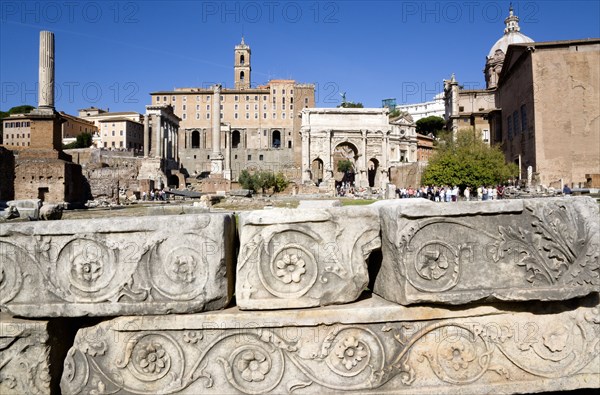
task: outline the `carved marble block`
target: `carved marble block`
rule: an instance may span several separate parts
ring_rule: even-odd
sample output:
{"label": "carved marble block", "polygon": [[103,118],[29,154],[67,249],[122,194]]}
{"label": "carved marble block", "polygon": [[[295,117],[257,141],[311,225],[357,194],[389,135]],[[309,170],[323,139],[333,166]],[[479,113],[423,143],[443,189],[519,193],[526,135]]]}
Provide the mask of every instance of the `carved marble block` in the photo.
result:
{"label": "carved marble block", "polygon": [[600,284],[599,249],[600,242],[598,204],[590,197],[576,198],[555,198],[438,204],[424,200],[409,202],[398,201],[379,205],[382,224],[382,246],[383,262],[375,283],[374,292],[388,300],[403,304],[427,302],[457,304],[494,299],[512,301],[537,300],[563,300],[598,291]]}
{"label": "carved marble block", "polygon": [[31,317],[54,317],[134,315],[196,312],[223,308],[228,304],[233,290],[233,246],[234,228],[232,216],[227,214],[205,214],[133,218],[129,217],[103,219],[38,222],[0,225],[0,308],[18,316]]}
{"label": "carved marble block", "polygon": [[236,303],[242,309],[255,309],[259,310],[306,307],[350,302],[356,300],[368,283],[368,274],[366,260],[372,250],[380,247],[379,218],[376,210],[369,207],[341,208],[315,209],[278,209],[266,211],[256,211],[240,215],[240,232],[241,246],[238,258],[236,286]]}
{"label": "carved marble block", "polygon": [[0,394],[5,395],[40,394],[51,394],[51,379],[49,366],[50,360],[50,347],[48,343],[48,321],[29,321],[13,318],[4,313],[0,313]]}
{"label": "carved marble block", "polygon": [[225,311],[185,315],[145,317],[123,317],[79,331],[65,361],[61,387],[63,394],[256,394],[277,393],[318,394],[349,391],[356,393],[390,394],[521,393],[600,387],[600,356],[598,352],[600,321],[596,298],[568,311],[535,308],[531,303],[527,312],[511,312],[488,306],[454,312],[439,308],[402,306],[374,297],[356,303],[305,310],[246,312],[233,308]]}

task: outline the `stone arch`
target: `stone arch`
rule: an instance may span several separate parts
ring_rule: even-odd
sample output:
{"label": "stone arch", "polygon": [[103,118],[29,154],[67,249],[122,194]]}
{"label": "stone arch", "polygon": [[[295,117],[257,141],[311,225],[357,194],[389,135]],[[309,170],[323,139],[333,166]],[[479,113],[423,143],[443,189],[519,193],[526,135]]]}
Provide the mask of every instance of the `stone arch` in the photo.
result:
{"label": "stone arch", "polygon": [[239,148],[239,145],[241,141],[241,134],[239,130],[233,130],[232,134],[231,135],[231,147],[232,149],[236,149]]}
{"label": "stone arch", "polygon": [[245,78],[245,74],[244,71],[240,71],[240,79],[242,82]]}
{"label": "stone arch", "polygon": [[368,163],[367,171],[368,181],[369,187],[374,187],[379,184],[379,176],[378,174],[379,162],[376,158],[371,158]]}
{"label": "stone arch", "polygon": [[272,132],[271,141],[271,147],[274,148],[280,148],[281,146],[281,133],[279,130],[275,130]]}
{"label": "stone arch", "polygon": [[168,176],[168,186],[173,188],[178,189],[179,187],[179,181],[180,181],[178,176],[174,174]]}
{"label": "stone arch", "polygon": [[244,54],[241,54],[240,57],[240,64],[243,65],[245,64],[245,58]]}
{"label": "stone arch", "polygon": [[[334,177],[336,181],[341,181],[350,182],[354,181],[354,175],[357,171],[358,149],[353,143],[346,141],[340,143],[335,147],[332,155],[333,159],[333,167]],[[340,172],[338,170],[338,163],[343,160],[347,160],[351,162],[352,166],[352,170],[346,173]]]}
{"label": "stone arch", "polygon": [[192,130],[191,141],[191,148],[200,148],[200,132],[196,130],[194,130],[193,132]]}
{"label": "stone arch", "polygon": [[322,182],[323,178],[323,171],[324,165],[323,160],[319,159],[321,158],[317,158],[312,161],[311,165],[311,169],[312,181],[317,185],[318,185]]}

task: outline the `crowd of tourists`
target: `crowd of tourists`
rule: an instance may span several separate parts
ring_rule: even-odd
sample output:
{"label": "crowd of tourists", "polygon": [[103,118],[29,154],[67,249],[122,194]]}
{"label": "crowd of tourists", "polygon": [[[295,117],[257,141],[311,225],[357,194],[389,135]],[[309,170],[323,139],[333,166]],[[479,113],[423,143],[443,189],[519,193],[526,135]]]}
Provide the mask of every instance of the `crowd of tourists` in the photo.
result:
{"label": "crowd of tourists", "polygon": [[160,189],[162,190],[151,190],[148,194],[146,191],[142,192],[142,200],[145,201],[166,201],[167,199],[167,194],[164,190]]}
{"label": "crowd of tourists", "polygon": [[469,201],[482,201],[503,199],[504,195],[504,186],[500,185],[496,186],[481,186],[473,190],[469,187],[461,189],[457,186],[424,186],[416,188],[410,186],[407,188],[396,188],[396,198],[425,198],[437,202],[455,202],[460,200]]}

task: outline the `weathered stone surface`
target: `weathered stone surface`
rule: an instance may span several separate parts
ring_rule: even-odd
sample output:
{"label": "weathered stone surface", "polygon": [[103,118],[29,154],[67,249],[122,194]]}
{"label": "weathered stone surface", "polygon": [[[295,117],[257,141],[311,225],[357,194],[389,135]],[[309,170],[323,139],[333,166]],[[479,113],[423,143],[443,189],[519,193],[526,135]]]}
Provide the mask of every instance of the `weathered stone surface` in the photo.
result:
{"label": "weathered stone surface", "polygon": [[240,233],[241,245],[238,259],[236,289],[236,303],[242,309],[266,309],[297,308],[349,302],[356,300],[368,283],[368,273],[365,261],[372,250],[380,247],[378,211],[367,207],[312,209],[275,209],[267,211],[256,211],[240,215]]}
{"label": "weathered stone surface", "polygon": [[375,283],[374,292],[388,300],[404,304],[427,302],[458,304],[485,299],[514,300],[564,300],[597,291],[600,284],[599,247],[600,243],[598,205],[592,198],[577,198],[555,198],[438,204],[422,199],[408,199],[374,205],[380,208],[382,227],[382,244],[383,262]]}
{"label": "weathered stone surface", "polygon": [[148,215],[169,215],[192,214],[200,214],[209,212],[208,208],[189,205],[173,204],[161,204],[147,207],[146,210]]}
{"label": "weathered stone surface", "polygon": [[313,209],[317,208],[340,207],[342,206],[340,201],[338,200],[300,200],[299,203],[298,208],[313,208]]}
{"label": "weathered stone surface", "polygon": [[530,304],[528,311],[512,312],[489,306],[454,311],[441,308],[400,306],[374,297],[352,304],[299,311],[244,312],[234,308],[220,312],[188,315],[142,317],[122,317],[79,332],[65,362],[61,387],[63,394],[109,393],[114,394],[185,394],[278,393],[318,394],[349,391],[360,393],[421,394],[453,394],[534,392],[600,387],[600,357],[597,350],[600,328],[597,298],[586,298],[571,311]]}
{"label": "weathered stone surface", "polygon": [[0,394],[5,395],[40,394],[50,394],[51,390],[50,361],[50,347],[48,343],[49,338],[47,321],[29,321],[13,318],[4,313],[0,313]]}
{"label": "weathered stone surface", "polygon": [[102,316],[156,314],[175,312],[193,312],[223,308],[228,304],[233,291],[233,216],[226,214],[205,214],[201,215],[180,215],[168,217],[132,217],[9,224],[0,224],[0,262],[1,266],[0,297],[0,308],[19,316],[36,317]]}
{"label": "weathered stone surface", "polygon": [[39,213],[42,203],[40,199],[24,199],[20,200],[16,200],[8,201],[7,204],[10,208],[12,206],[17,208],[21,218],[27,219],[29,217],[30,219],[37,220],[39,217]]}

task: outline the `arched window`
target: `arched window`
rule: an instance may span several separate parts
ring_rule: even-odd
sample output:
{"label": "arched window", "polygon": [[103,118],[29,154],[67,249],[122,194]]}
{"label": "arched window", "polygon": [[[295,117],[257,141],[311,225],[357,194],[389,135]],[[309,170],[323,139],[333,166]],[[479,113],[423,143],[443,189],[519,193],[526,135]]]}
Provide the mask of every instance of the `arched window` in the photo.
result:
{"label": "arched window", "polygon": [[240,74],[240,80],[244,80],[245,79],[245,75],[244,71],[241,71]]}
{"label": "arched window", "polygon": [[233,149],[237,149],[240,143],[241,137],[240,133],[238,130],[234,130],[232,133],[231,140],[231,148]]}
{"label": "arched window", "polygon": [[245,56],[242,54],[240,57],[240,64],[243,65],[245,64]]}
{"label": "arched window", "polygon": [[200,132],[196,130],[192,132],[192,138],[191,140],[192,148],[200,148]]}
{"label": "arched window", "polygon": [[281,144],[281,135],[280,131],[276,130],[272,132],[272,145],[271,143],[272,148],[280,148]]}

